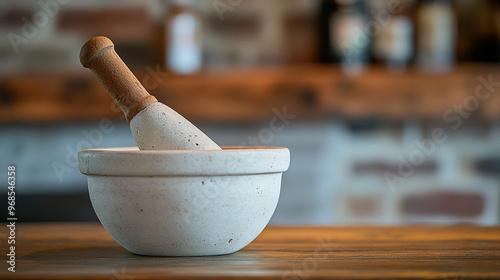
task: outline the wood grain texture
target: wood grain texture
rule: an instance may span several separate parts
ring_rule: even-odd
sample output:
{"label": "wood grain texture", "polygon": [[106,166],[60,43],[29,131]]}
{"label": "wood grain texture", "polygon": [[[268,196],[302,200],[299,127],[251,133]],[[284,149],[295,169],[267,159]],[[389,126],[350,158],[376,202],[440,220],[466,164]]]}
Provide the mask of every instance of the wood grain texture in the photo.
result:
{"label": "wood grain texture", "polygon": [[80,59],[81,63],[85,68],[89,68],[97,76],[99,80],[125,115],[128,122],[140,111],[149,105],[157,101],[155,97],[150,95],[114,50],[114,45],[108,38],[100,36],[91,39],[85,43],[80,52]]}
{"label": "wood grain texture", "polygon": [[[31,224],[20,223],[17,228],[16,249],[16,273],[7,272],[6,267],[0,271],[0,279],[283,279],[492,279],[500,279],[500,227],[455,226],[451,227],[429,226],[390,227],[268,227],[255,241],[240,251],[230,255],[207,257],[148,257],[133,255],[118,245],[99,224],[73,224],[69,223]],[[0,239],[3,245],[7,237],[6,231],[2,231]]]}
{"label": "wood grain texture", "polygon": [[[273,109],[280,111],[286,106],[288,113],[297,115],[296,120],[327,118],[378,118],[384,120],[420,119],[443,122],[443,114],[448,110],[453,110],[455,104],[463,104],[469,96],[473,96],[477,87],[481,84],[477,77],[483,76],[486,80],[490,74],[493,81],[500,81],[500,68],[494,64],[471,64],[461,63],[450,73],[439,75],[430,75],[411,69],[400,75],[392,75],[383,67],[374,66],[356,77],[346,76],[338,65],[294,65],[278,67],[246,69],[232,69],[208,72],[187,76],[176,76],[155,65],[133,70],[137,77],[147,90],[159,100],[193,122],[243,122],[268,121],[275,116]],[[117,119],[123,116],[104,89],[88,70],[78,72],[50,73],[26,73],[0,78],[0,123],[76,121],[99,120],[103,118]],[[479,107],[471,112],[470,117],[464,120],[498,121],[500,117],[500,89],[495,88],[486,100],[479,102]],[[481,94],[488,93],[481,87]]]}

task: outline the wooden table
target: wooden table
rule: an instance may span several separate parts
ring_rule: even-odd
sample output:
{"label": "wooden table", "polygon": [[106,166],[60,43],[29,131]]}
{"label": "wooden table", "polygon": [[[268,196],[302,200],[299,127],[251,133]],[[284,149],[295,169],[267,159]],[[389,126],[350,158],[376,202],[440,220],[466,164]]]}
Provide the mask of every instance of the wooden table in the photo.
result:
{"label": "wooden table", "polygon": [[[268,227],[255,241],[240,251],[230,255],[206,257],[147,257],[134,255],[121,247],[110,237],[100,224],[66,223],[30,224],[18,222],[16,236],[16,273],[9,272],[3,260],[0,279],[203,279],[330,279],[334,278],[351,279],[390,279],[394,278],[433,279],[460,279],[479,278],[500,279],[500,227],[475,227],[471,226],[439,227],[418,226],[404,227]],[[2,260],[6,257],[8,232],[1,230]]]}

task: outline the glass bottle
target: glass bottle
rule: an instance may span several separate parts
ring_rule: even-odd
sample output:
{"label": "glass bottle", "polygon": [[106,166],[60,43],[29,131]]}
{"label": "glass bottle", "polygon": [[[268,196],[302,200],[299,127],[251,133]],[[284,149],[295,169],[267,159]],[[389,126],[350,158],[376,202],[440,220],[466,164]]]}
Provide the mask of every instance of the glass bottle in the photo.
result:
{"label": "glass bottle", "polygon": [[181,74],[190,74],[196,72],[201,68],[202,64],[201,25],[201,20],[199,16],[194,10],[190,0],[178,0],[173,3],[165,20],[166,42],[166,65],[170,72]]}
{"label": "glass bottle", "polygon": [[370,1],[371,7],[371,21],[375,23],[380,30],[379,34],[373,37],[373,56],[375,60],[387,64],[388,69],[392,72],[399,73],[404,71],[408,63],[413,56],[414,50],[414,44],[413,40],[414,34],[414,25],[412,17],[411,19],[413,4],[408,1],[402,1],[397,5],[391,5],[391,1],[385,0]]}
{"label": "glass bottle", "polygon": [[324,0],[323,7],[328,8],[327,21],[322,24],[327,24],[328,50],[328,56],[330,61],[336,62],[340,62],[344,71],[349,74],[356,74],[362,71],[369,58],[368,52],[371,38],[367,26],[367,18],[364,7],[364,1],[356,0]]}
{"label": "glass bottle", "polygon": [[446,72],[452,69],[455,58],[456,36],[456,22],[454,13],[451,5],[450,0],[422,0],[417,10],[416,17],[417,36],[416,39],[416,63],[419,68],[427,72]]}

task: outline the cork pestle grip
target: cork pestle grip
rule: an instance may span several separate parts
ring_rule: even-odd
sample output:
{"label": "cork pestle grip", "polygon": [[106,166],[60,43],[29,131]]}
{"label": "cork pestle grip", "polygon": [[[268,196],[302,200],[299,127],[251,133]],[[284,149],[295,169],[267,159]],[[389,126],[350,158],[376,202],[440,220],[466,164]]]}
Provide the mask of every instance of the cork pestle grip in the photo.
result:
{"label": "cork pestle grip", "polygon": [[83,66],[90,69],[95,74],[116,103],[125,115],[128,122],[139,112],[151,104],[158,101],[154,96],[150,95],[114,50],[114,46],[111,40],[103,36],[99,36],[91,39],[85,43],[80,52],[80,61]]}

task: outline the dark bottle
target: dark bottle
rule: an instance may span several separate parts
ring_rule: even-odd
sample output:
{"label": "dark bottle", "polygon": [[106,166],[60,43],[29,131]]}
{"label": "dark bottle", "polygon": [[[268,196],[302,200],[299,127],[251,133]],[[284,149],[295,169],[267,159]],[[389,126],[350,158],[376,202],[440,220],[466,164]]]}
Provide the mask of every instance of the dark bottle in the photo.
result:
{"label": "dark bottle", "polygon": [[372,54],[375,61],[386,64],[390,71],[398,73],[403,72],[414,54],[414,24],[412,16],[413,8],[413,2],[408,0],[395,2],[388,0],[370,1],[370,21],[376,32],[373,37],[373,45]]}
{"label": "dark bottle", "polygon": [[369,49],[371,38],[371,33],[365,9],[364,1],[356,0],[324,0],[322,4],[320,17],[321,31],[320,37],[321,47],[321,61],[326,62],[339,62],[346,73],[351,74],[359,73],[364,67],[369,60]]}

